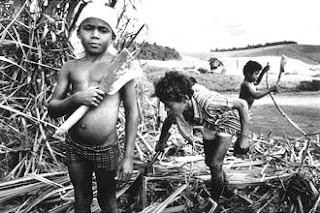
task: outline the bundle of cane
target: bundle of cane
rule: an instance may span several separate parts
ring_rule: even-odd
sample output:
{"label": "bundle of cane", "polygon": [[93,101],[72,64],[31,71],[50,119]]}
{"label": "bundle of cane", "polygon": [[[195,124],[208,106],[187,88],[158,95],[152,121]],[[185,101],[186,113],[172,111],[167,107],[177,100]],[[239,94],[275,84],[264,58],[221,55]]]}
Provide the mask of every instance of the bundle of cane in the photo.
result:
{"label": "bundle of cane", "polygon": [[284,70],[286,63],[287,65],[288,59],[285,55],[282,55],[280,61],[280,69],[277,81],[276,80],[276,84],[277,86],[281,78],[282,73],[286,72],[285,71],[285,68]]}
{"label": "bundle of cane", "polygon": [[[141,67],[135,63],[134,64],[134,59],[133,55],[129,52],[127,48],[123,48],[120,53],[115,56],[111,62],[111,63],[103,61],[99,63],[97,63],[94,67],[95,70],[100,69],[105,69],[106,73],[99,84],[99,89],[103,90],[107,95],[112,95],[119,91],[126,83],[135,78],[140,78],[143,74]],[[82,105],[55,131],[55,135],[61,135],[65,133],[74,125],[89,111],[90,107],[85,105]]]}

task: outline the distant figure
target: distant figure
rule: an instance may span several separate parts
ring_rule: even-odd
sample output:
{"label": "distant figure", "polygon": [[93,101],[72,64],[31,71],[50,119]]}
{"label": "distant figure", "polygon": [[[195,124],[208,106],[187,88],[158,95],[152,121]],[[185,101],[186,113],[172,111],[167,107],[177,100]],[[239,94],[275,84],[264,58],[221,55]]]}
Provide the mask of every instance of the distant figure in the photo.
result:
{"label": "distant figure", "polygon": [[259,99],[267,95],[272,92],[277,92],[279,87],[275,86],[274,86],[270,88],[263,91],[258,91],[256,90],[256,86],[260,83],[265,73],[269,71],[270,67],[268,63],[262,70],[262,65],[255,61],[251,61],[251,60],[246,63],[246,64],[243,69],[244,79],[241,85],[240,93],[239,98],[246,100],[248,104],[249,110],[251,107],[255,99]]}
{"label": "distant figure", "polygon": [[218,67],[223,66],[223,63],[221,61],[214,57],[213,57],[208,60],[208,61],[210,65],[210,70],[212,71],[217,69]]}

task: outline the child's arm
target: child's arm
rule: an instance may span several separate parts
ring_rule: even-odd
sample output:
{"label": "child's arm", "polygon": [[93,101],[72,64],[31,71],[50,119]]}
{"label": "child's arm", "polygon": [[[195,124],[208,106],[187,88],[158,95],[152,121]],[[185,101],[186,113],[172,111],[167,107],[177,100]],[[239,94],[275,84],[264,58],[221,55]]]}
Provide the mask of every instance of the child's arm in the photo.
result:
{"label": "child's arm", "polygon": [[164,121],[162,126],[160,135],[158,143],[156,145],[155,150],[156,152],[160,151],[164,151],[166,139],[166,137],[172,125],[175,121],[175,118],[173,114],[168,114],[168,115]]}
{"label": "child's arm", "polygon": [[68,110],[67,106],[71,106],[69,102],[73,102],[70,97],[67,101],[64,102],[63,100],[66,96],[68,92],[69,88],[68,69],[68,62],[62,66],[59,76],[58,81],[51,98],[49,101],[48,106],[48,112],[50,116],[55,118],[58,117],[62,116],[66,114]]}
{"label": "child's arm", "polygon": [[278,92],[278,86],[276,85],[272,87],[263,91],[257,92],[256,93],[254,97],[256,98],[254,99],[259,99],[267,95],[272,92]]}
{"label": "child's arm", "polygon": [[258,85],[261,81],[265,73],[269,71],[270,69],[270,67],[269,62],[262,70],[259,76],[258,77],[257,82],[256,80],[255,85]]}
{"label": "child's arm", "polygon": [[96,87],[91,87],[85,90],[76,92],[67,98],[67,94],[69,91],[70,84],[69,73],[70,66],[72,66],[70,62],[67,62],[61,69],[57,85],[54,90],[53,94],[48,104],[48,111],[50,116],[56,118],[68,114],[72,112],[81,105],[96,106],[103,100],[105,93],[101,90]]}
{"label": "child's arm", "polygon": [[255,87],[252,85],[248,83],[244,83],[243,85],[242,83],[242,88],[240,89],[245,90],[255,99],[259,99],[267,95],[272,92],[277,92],[278,90],[278,86],[274,86],[270,88],[263,91],[257,91]]}
{"label": "child's arm", "polygon": [[117,175],[117,179],[120,179],[124,181],[128,181],[129,180],[133,170],[133,157],[134,147],[137,131],[139,117],[138,113],[136,92],[135,85],[135,81],[131,80],[121,89],[121,93],[125,111],[125,116],[126,120],[125,127],[125,145],[124,156],[120,163],[118,167]]}
{"label": "child's arm", "polygon": [[241,134],[239,140],[240,140],[239,143],[241,148],[247,148],[249,145],[249,112],[248,105],[246,101],[242,99],[234,99],[233,102],[233,108],[237,110],[238,110],[240,116],[241,130]]}

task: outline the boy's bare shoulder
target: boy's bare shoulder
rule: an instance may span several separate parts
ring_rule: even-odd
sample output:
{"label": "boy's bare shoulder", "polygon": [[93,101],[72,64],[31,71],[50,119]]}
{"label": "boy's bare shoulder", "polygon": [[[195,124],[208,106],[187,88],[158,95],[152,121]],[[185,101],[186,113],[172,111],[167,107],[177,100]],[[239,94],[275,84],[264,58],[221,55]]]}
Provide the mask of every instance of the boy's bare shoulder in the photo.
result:
{"label": "boy's bare shoulder", "polygon": [[69,61],[65,62],[64,66],[73,66],[78,64],[81,63],[82,60],[80,59],[73,59],[71,60],[67,60]]}
{"label": "boy's bare shoulder", "polygon": [[247,81],[243,81],[241,84],[241,87],[252,87],[253,86],[252,83],[251,83]]}
{"label": "boy's bare shoulder", "polygon": [[82,62],[82,60],[80,59],[73,59],[71,60],[70,60],[64,63],[62,67],[62,70],[69,70],[69,71],[74,69],[80,66],[81,66]]}

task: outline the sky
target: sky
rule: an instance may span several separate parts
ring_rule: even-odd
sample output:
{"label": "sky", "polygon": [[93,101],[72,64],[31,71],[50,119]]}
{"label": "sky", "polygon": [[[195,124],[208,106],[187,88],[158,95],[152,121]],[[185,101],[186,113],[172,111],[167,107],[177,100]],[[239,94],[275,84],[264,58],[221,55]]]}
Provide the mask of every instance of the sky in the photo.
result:
{"label": "sky", "polygon": [[140,0],[141,4],[139,11],[139,20],[148,24],[148,42],[157,42],[157,44],[174,48],[181,52],[208,52],[212,49],[221,48],[244,47],[248,45],[262,44],[280,41],[294,41],[300,44],[307,44],[320,45],[320,0],[199,0],[195,1],[187,0]]}

